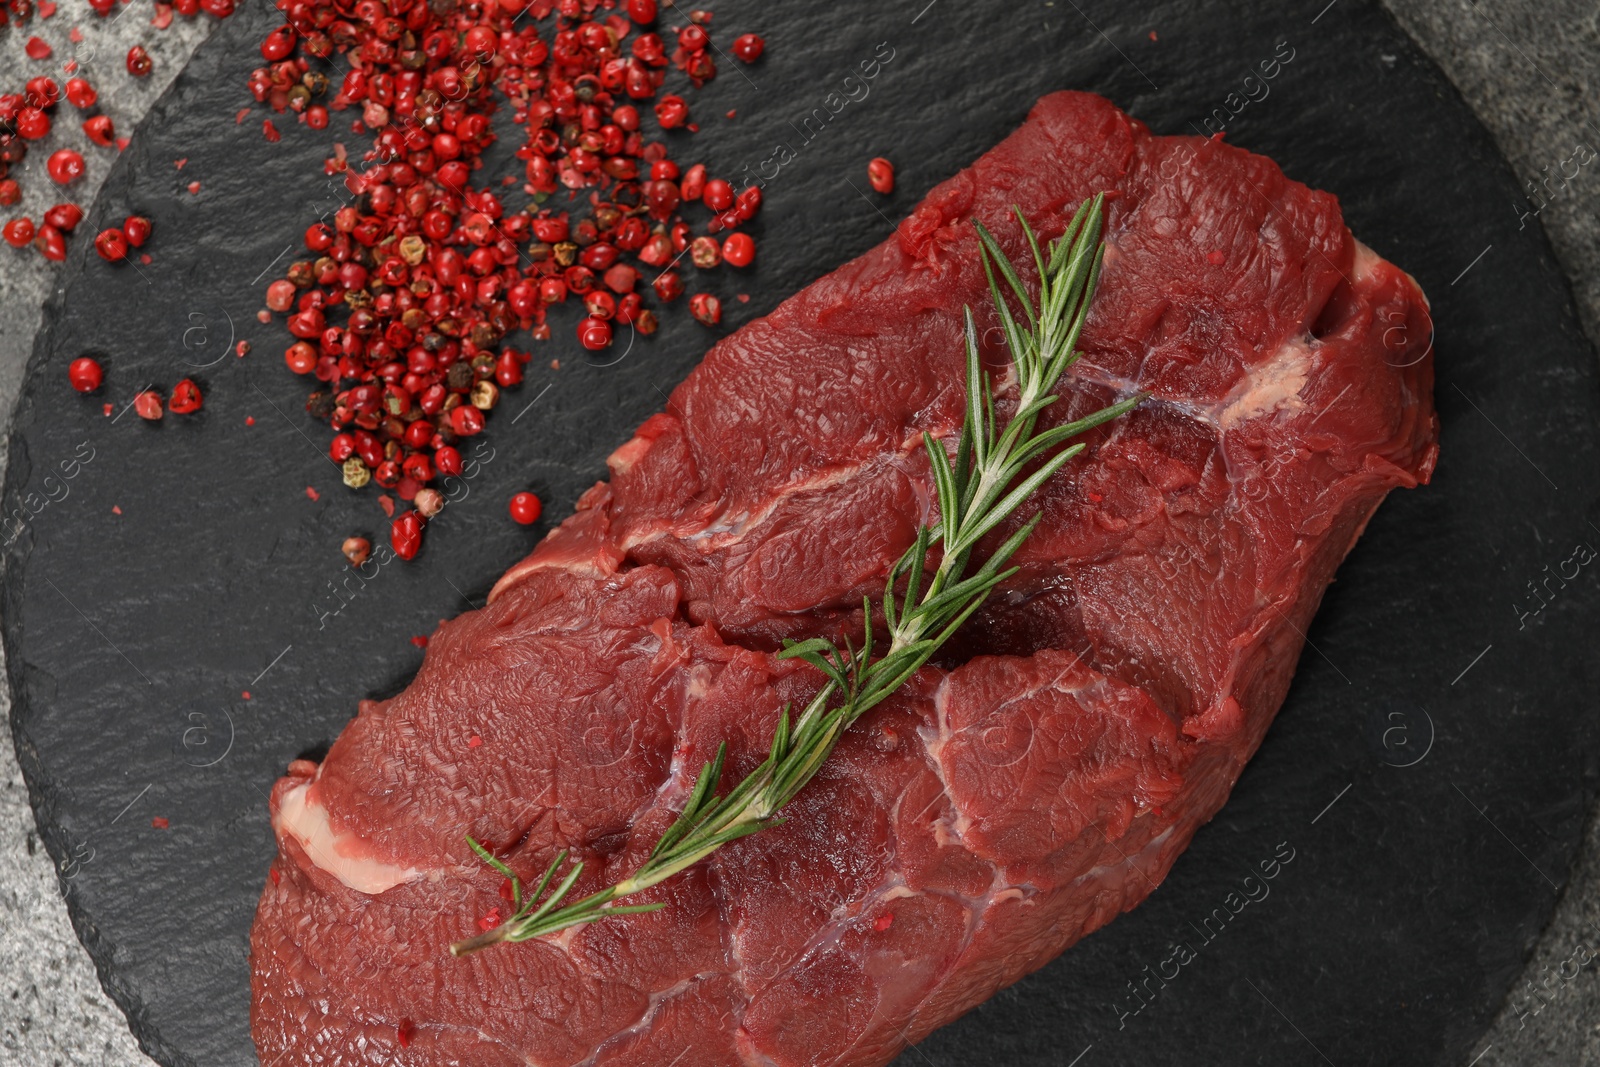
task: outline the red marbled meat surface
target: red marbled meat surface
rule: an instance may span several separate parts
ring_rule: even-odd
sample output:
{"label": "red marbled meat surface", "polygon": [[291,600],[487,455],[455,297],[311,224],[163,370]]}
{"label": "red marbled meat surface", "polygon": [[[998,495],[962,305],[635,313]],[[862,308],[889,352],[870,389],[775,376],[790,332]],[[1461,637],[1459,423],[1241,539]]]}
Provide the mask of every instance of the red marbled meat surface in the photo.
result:
{"label": "red marbled meat surface", "polygon": [[[1427,480],[1437,455],[1426,300],[1412,280],[1349,235],[1335,198],[1288,180],[1271,161],[1216,141],[1158,136],[1094,95],[1046,96],[1023,127],[931,194],[892,238],[724,340],[610,461],[612,478],[496,586],[490,605],[439,627],[415,682],[392,701],[365,703],[320,765],[297,761],[271,795],[279,847],[252,934],[254,1040],[267,1065],[879,1065],[1145,898],[1227,794],[1280,706],[1322,591],[1387,491]],[[1044,521],[1017,558],[1023,568],[943,656],[854,729],[781,827],[745,840],[647,895],[667,908],[457,960],[446,949],[501,909],[500,880],[468,853],[464,833],[488,842],[527,878],[565,848],[587,864],[582,892],[631,873],[680,807],[694,771],[727,739],[734,778],[759,760],[781,704],[814,692],[815,672],[772,655],[784,636],[845,633],[934,505],[919,434],[954,440],[963,408],[960,309],[988,306],[971,219],[980,218],[1020,257],[1014,203],[1044,236],[1055,236],[1080,200],[1110,189],[1105,268],[1078,364],[1052,417],[1082,412],[1140,387],[1152,395],[1040,492]]]}

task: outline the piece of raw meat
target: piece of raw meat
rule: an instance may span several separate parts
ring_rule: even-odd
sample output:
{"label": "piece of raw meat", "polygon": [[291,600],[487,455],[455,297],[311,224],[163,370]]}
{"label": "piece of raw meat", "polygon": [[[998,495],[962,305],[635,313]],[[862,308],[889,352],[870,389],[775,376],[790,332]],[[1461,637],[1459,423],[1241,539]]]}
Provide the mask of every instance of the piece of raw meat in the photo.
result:
{"label": "piece of raw meat", "polygon": [[[1158,136],[1094,95],[1046,96],[1020,130],[932,192],[891,238],[723,341],[609,462],[613,478],[584,494],[576,513],[498,583],[488,606],[439,627],[413,685],[390,701],[364,704],[319,766],[299,760],[271,794],[279,850],[252,931],[253,1035],[264,1065],[880,1065],[1144,898],[1226,797],[1280,705],[1321,593],[1386,492],[1428,480],[1436,456],[1429,317],[1415,282],[1349,236],[1334,198],[1288,180],[1272,162],[1214,140]],[[587,864],[580,893],[630,874],[674,816],[697,769],[727,740],[730,784],[760,760],[781,704],[814,693],[815,672],[772,655],[784,637],[858,632],[860,607],[933,509],[920,432],[954,441],[963,408],[961,309],[970,303],[993,325],[970,219],[981,218],[1024,263],[1013,203],[1049,238],[1082,199],[1109,189],[1105,267],[1079,362],[1050,417],[1061,420],[1142,388],[1152,395],[1040,491],[1044,520],[1016,559],[1022,568],[933,664],[857,725],[779,827],[744,840],[643,896],[668,908],[455,959],[446,947],[510,912],[499,878],[469,853],[463,834],[486,842],[526,879],[564,848]]]}

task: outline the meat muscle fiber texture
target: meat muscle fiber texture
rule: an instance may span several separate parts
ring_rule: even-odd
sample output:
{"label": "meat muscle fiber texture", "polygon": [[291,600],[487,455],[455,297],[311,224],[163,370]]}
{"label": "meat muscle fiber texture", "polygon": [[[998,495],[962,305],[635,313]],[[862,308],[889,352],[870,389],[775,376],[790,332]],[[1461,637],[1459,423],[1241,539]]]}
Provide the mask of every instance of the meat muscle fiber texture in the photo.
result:
{"label": "meat muscle fiber texture", "polygon": [[[1273,162],[1214,140],[1156,136],[1097,96],[1061,92],[1040,101],[1023,127],[929,195],[891,238],[724,340],[609,462],[612,477],[496,586],[488,606],[440,626],[412,686],[390,701],[365,703],[320,765],[297,760],[270,797],[279,850],[252,930],[253,1035],[264,1065],[880,1065],[1143,899],[1225,798],[1281,703],[1322,592],[1387,491],[1428,480],[1437,453],[1427,303],[1412,279],[1350,236],[1334,198],[1286,179]],[[1049,418],[1063,420],[1141,388],[1151,394],[1039,492],[1044,520],[1016,558],[1021,570],[930,666],[853,729],[780,827],[744,840],[643,896],[667,908],[457,959],[446,948],[509,912],[500,878],[470,855],[463,834],[488,842],[526,880],[565,848],[586,864],[580,893],[630,874],[644,859],[720,740],[731,746],[727,786],[760,761],[780,707],[815,692],[816,672],[773,655],[783,638],[860,632],[860,606],[935,508],[920,433],[954,443],[963,410],[961,308],[971,304],[993,326],[971,219],[985,221],[1020,264],[1026,261],[1013,203],[1046,238],[1059,234],[1077,203],[1109,189],[1105,267],[1082,347]]]}

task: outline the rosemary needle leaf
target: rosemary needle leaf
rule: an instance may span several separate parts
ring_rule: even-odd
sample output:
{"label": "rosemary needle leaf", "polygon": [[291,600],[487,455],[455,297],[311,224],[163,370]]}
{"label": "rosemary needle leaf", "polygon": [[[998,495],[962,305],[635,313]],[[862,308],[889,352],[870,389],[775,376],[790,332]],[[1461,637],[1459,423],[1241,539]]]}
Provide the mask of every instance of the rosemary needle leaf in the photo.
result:
{"label": "rosemary needle leaf", "polygon": [[513,871],[472,837],[467,834],[466,839],[473,851],[487,864],[506,877],[516,881],[516,877]]}
{"label": "rosemary needle leaf", "polygon": [[[996,240],[982,223],[974,221],[984,254],[984,264],[987,271],[992,265],[1006,281],[1015,294],[1019,303],[1028,317],[1030,325],[1037,327],[1037,318],[1027,291],[1020,278]],[[991,286],[995,285],[992,270],[989,274]]]}

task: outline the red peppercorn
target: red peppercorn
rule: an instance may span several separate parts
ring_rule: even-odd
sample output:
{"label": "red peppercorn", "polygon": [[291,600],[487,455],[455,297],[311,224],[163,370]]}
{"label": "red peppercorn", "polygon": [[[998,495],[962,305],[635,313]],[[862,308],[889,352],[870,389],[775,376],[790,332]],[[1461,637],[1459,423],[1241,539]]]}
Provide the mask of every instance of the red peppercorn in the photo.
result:
{"label": "red peppercorn", "polygon": [[449,418],[452,430],[458,435],[464,437],[473,436],[482,431],[484,422],[482,413],[478,408],[464,404],[451,410]]}
{"label": "red peppercorn", "polygon": [[342,553],[352,566],[360,566],[369,558],[371,547],[370,541],[365,538],[357,536],[352,536],[345,539],[341,546]]}
{"label": "red peppercorn", "polygon": [[696,320],[704,325],[710,326],[718,324],[721,319],[721,308],[720,301],[715,295],[699,293],[691,297],[689,306],[692,315]]}
{"label": "red peppercorn", "polygon": [[123,230],[129,244],[134,248],[142,247],[149,238],[152,228],[150,220],[146,217],[134,215],[126,218],[123,225]]}
{"label": "red peppercorn", "polygon": [[691,22],[678,31],[679,45],[685,50],[691,52],[701,51],[706,48],[709,43],[709,38],[704,29],[700,26]]}
{"label": "red peppercorn", "polygon": [[26,81],[23,101],[26,105],[47,110],[54,108],[60,99],[61,89],[54,80],[45,76],[39,76]]}
{"label": "red peppercorn", "polygon": [[688,120],[688,106],[681,97],[674,94],[669,94],[662,97],[655,108],[658,121],[662,128],[669,129],[680,127]]}
{"label": "red peppercorn", "polygon": [[110,262],[115,262],[125,259],[128,253],[128,243],[125,235],[121,229],[113,227],[102,230],[95,240],[95,247],[98,254],[104,259]]}
{"label": "red peppercorn", "polygon": [[192,379],[185,378],[176,385],[168,404],[170,410],[177,414],[188,414],[198,410],[202,407],[203,399],[200,389]]}
{"label": "red peppercorn", "polygon": [[85,171],[85,162],[83,156],[75,150],[63,148],[56,151],[47,159],[47,171],[53,182],[62,185],[67,185],[82,177]]}
{"label": "red peppercorn", "polygon": [[684,289],[680,274],[674,271],[665,271],[655,279],[652,285],[659,299],[666,303],[670,303],[682,295]]}
{"label": "red peppercorn", "polygon": [[721,179],[711,179],[705,183],[702,194],[702,199],[708,209],[718,213],[725,212],[735,204],[735,197],[731,184]]}
{"label": "red peppercorn", "polygon": [[403,459],[402,470],[404,476],[412,479],[420,484],[424,484],[432,479],[434,471],[427,456],[420,454],[413,454]]}
{"label": "red peppercorn", "polygon": [[17,114],[14,124],[17,135],[26,140],[38,140],[49,134],[51,127],[51,119],[41,108],[28,106],[21,108]]}
{"label": "red peppercorn", "polygon": [[874,190],[881,194],[888,195],[894,190],[895,169],[891,161],[882,157],[876,157],[869,162],[867,172],[869,182]]}
{"label": "red peppercorn", "polygon": [[695,201],[701,199],[706,181],[706,167],[702,164],[694,164],[684,174],[680,184],[680,191],[683,201]]}
{"label": "red peppercorn", "polygon": [[602,279],[607,288],[616,293],[621,294],[631,292],[637,284],[639,277],[639,272],[632,266],[622,263],[618,263],[605,270]]}
{"label": "red peppercorn", "polygon": [[21,192],[19,184],[14,180],[10,179],[0,180],[0,206],[13,206],[21,200]]}
{"label": "red peppercorn", "polygon": [[501,387],[507,387],[520,383],[523,379],[523,367],[521,361],[514,352],[507,350],[497,357],[495,369],[495,380]]}
{"label": "red peppercorn", "polygon": [[662,180],[649,182],[645,188],[646,197],[648,201],[650,213],[655,217],[663,220],[669,218],[680,204],[680,194],[677,184],[671,181]]}
{"label": "red peppercorn", "polygon": [[39,229],[34,241],[34,245],[47,260],[57,262],[64,261],[66,254],[65,237],[62,231],[52,225],[46,224]]}
{"label": "red peppercorn", "polygon": [[164,413],[163,406],[163,399],[160,394],[154,390],[144,390],[135,397],[134,405],[136,413],[142,418],[153,421],[161,419]]}
{"label": "red peppercorn", "polygon": [[294,49],[295,35],[292,27],[286,24],[270,32],[260,45],[261,55],[269,62],[275,62],[285,59]]}
{"label": "red peppercorn", "polygon": [[355,453],[355,442],[353,437],[346,433],[339,433],[334,436],[329,445],[329,456],[335,462],[341,464]]}
{"label": "red peppercorn", "polygon": [[24,46],[24,50],[28,57],[35,60],[41,60],[49,58],[53,51],[49,43],[37,36],[31,36]]}
{"label": "red peppercorn", "polygon": [[606,348],[612,341],[612,327],[606,320],[590,316],[580,321],[577,328],[577,336],[584,348],[594,351]]}
{"label": "red peppercorn", "polygon": [[747,63],[752,63],[760,57],[764,51],[765,43],[763,38],[753,33],[748,33],[737,37],[733,43],[732,49],[734,56]]}
{"label": "red peppercorn", "polygon": [[763,195],[761,189],[757,186],[751,186],[740,192],[736,200],[735,211],[738,221],[748,221],[758,213],[763,201]]}
{"label": "red peppercorn", "polygon": [[450,476],[459,476],[463,470],[463,464],[461,456],[458,450],[452,446],[444,445],[434,451],[434,464],[440,474]]}
{"label": "red peppercorn", "polygon": [[695,237],[689,246],[689,255],[696,268],[709,269],[716,267],[721,262],[721,253],[717,242],[714,238],[707,236]]}
{"label": "red peppercorn", "polygon": [[519,492],[512,497],[509,504],[509,512],[514,521],[523,525],[530,525],[538,520],[542,512],[542,503],[536,495],[530,492]]}
{"label": "red peppercorn", "polygon": [[80,393],[91,393],[98,389],[103,381],[103,370],[98,361],[91,357],[84,356],[73,360],[69,367],[69,380],[73,388]]}
{"label": "red peppercorn", "polygon": [[280,279],[273,282],[268,286],[266,294],[266,304],[269,309],[276,312],[286,312],[293,306],[296,290],[292,282],[285,279]]}
{"label": "red peppercorn", "polygon": [[612,294],[603,290],[594,290],[585,297],[585,306],[590,316],[597,319],[606,320],[613,318],[616,312],[616,300]]}
{"label": "red peppercorn", "polygon": [[602,241],[594,244],[585,249],[580,256],[580,263],[592,271],[603,273],[616,263],[618,256],[618,251],[615,246],[607,242]]}
{"label": "red peppercorn", "polygon": [[744,233],[733,233],[722,244],[722,257],[730,265],[736,267],[745,267],[753,260],[755,252],[755,245],[753,239]]}
{"label": "red peppercorn", "polygon": [[539,288],[540,300],[545,304],[553,304],[563,302],[567,295],[567,286],[562,280],[555,278],[548,278],[541,281]]}
{"label": "red peppercorn", "polygon": [[95,106],[98,98],[97,92],[87,80],[75,77],[68,80],[65,84],[65,97],[76,108],[82,110]]}
{"label": "red peppercorn", "polygon": [[44,218],[47,223],[67,233],[71,233],[84,217],[84,213],[78,205],[69,203],[55,205],[45,212]]}
{"label": "red peppercorn", "polygon": [[126,59],[126,68],[129,74],[141,78],[147,76],[153,68],[153,62],[147,51],[141,46],[136,44],[129,49]]}
{"label": "red peppercorn", "polygon": [[316,368],[318,360],[318,354],[315,348],[306,341],[298,341],[290,346],[285,353],[285,363],[292,372],[303,375],[311,372]]}
{"label": "red peppercorn", "polygon": [[82,127],[87,137],[95,144],[102,147],[111,147],[115,141],[115,135],[113,122],[107,115],[91,116],[83,122]]}
{"label": "red peppercorn", "polygon": [[636,324],[639,317],[643,312],[642,298],[636,293],[629,293],[620,297],[616,303],[615,319],[619,322],[632,325]]}
{"label": "red peppercorn", "polygon": [[628,14],[633,21],[646,26],[656,21],[658,13],[657,6],[657,0],[628,0]]}
{"label": "red peppercorn", "polygon": [[407,511],[392,520],[390,536],[391,545],[396,555],[405,560],[413,559],[421,547],[422,531],[421,517],[417,511]]}
{"label": "red peppercorn", "polygon": [[24,217],[9,220],[0,232],[8,244],[18,248],[25,247],[33,240],[36,232],[35,225],[31,219]]}

